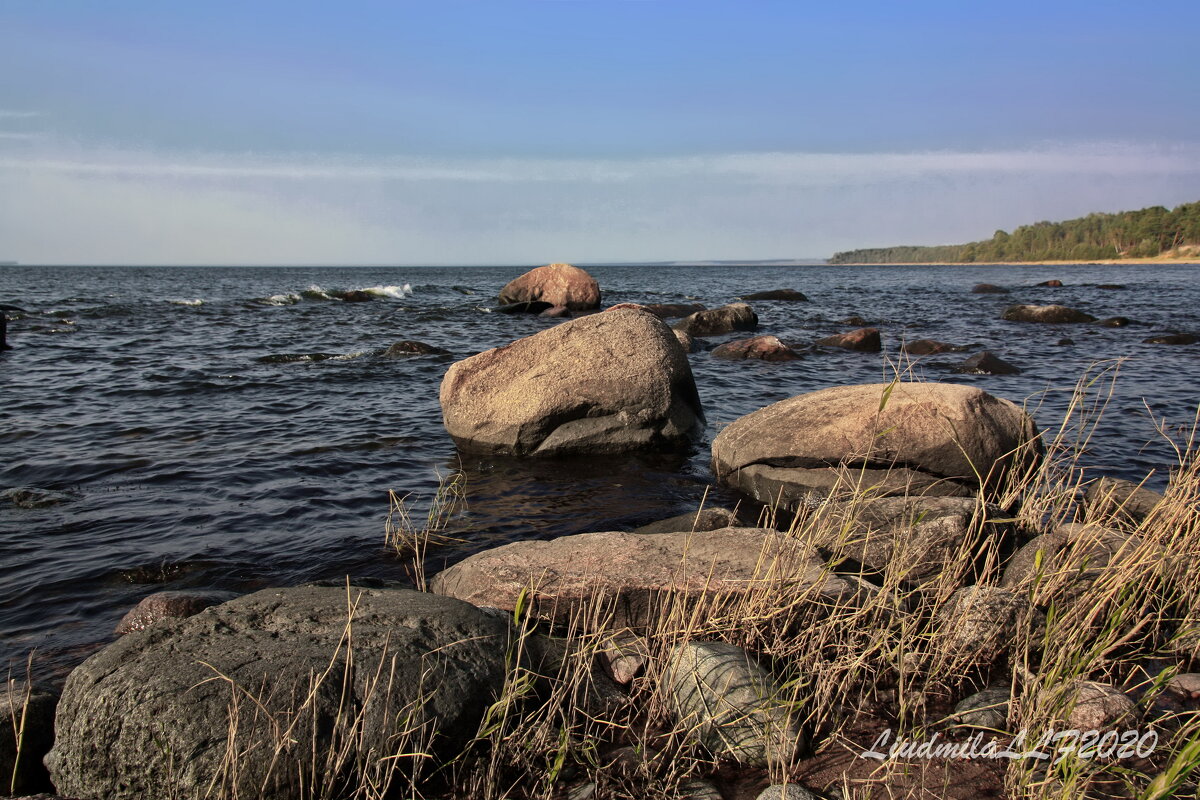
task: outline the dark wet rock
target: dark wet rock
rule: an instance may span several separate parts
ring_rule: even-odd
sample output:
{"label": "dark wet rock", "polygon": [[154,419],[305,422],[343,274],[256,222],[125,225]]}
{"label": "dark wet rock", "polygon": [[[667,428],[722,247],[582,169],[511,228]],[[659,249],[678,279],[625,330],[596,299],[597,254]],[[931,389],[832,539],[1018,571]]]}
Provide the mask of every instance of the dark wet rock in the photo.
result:
{"label": "dark wet rock", "polygon": [[1096,318],[1090,314],[1059,305],[1014,305],[1009,307],[1002,313],[1002,319],[1009,321],[1020,322],[1050,324],[1068,324],[1090,322],[1095,322]]}
{"label": "dark wet rock", "polygon": [[1163,499],[1163,495],[1131,481],[1105,476],[1089,484],[1084,499],[1084,506],[1088,519],[1097,521],[1110,520],[1120,527],[1133,527],[1140,523]]}
{"label": "dark wet rock", "polygon": [[315,352],[313,353],[294,353],[274,354],[257,358],[255,363],[270,364],[313,363],[342,357],[339,354]]}
{"label": "dark wet rock", "polygon": [[455,291],[461,294],[466,295],[471,295],[476,293],[475,290],[469,287],[455,285],[450,288]]}
{"label": "dark wet rock", "polygon": [[538,314],[553,307],[551,303],[540,301],[527,301],[504,304],[494,307],[492,311],[504,314],[514,314],[523,313]]}
{"label": "dark wet rock", "polygon": [[1011,698],[1009,687],[996,687],[983,690],[964,699],[955,706],[952,718],[959,725],[996,731],[1006,730]]}
{"label": "dark wet rock", "polygon": [[29,487],[16,487],[0,492],[0,500],[7,501],[21,509],[35,509],[49,507],[73,501],[79,497],[74,493]]}
{"label": "dark wet rock", "polygon": [[743,649],[723,642],[686,642],[677,646],[668,656],[667,679],[673,715],[683,729],[718,759],[728,758],[750,766],[789,765],[805,745],[798,721],[789,712],[791,698],[770,673]]}
{"label": "dark wet rock", "polygon": [[51,789],[48,772],[41,761],[53,744],[55,709],[59,698],[55,691],[8,677],[0,687],[0,787],[0,795],[6,796],[13,790],[19,794],[47,791]]}
{"label": "dark wet rock", "polygon": [[758,317],[751,307],[744,303],[733,303],[713,309],[694,313],[677,322],[673,327],[694,336],[713,336],[739,331],[752,331],[758,327]]}
{"label": "dark wet rock", "polygon": [[936,614],[937,627],[935,646],[944,652],[978,665],[989,664],[1014,642],[1025,619],[1037,617],[1038,612],[1033,611],[1028,597],[1023,593],[996,586],[976,585],[957,589]]}
{"label": "dark wet rock", "polygon": [[1195,344],[1200,338],[1192,334],[1182,333],[1175,333],[1150,337],[1143,340],[1143,343],[1152,344],[1179,345],[1188,345]]}
{"label": "dark wet rock", "polygon": [[450,355],[449,351],[422,342],[406,340],[394,343],[380,354],[382,358],[403,358],[411,356],[430,355]]}
{"label": "dark wet rock", "polygon": [[156,592],[144,598],[120,620],[114,631],[119,636],[141,630],[167,619],[180,619],[190,617],[211,606],[231,600],[238,595],[230,592],[191,590],[178,590]]}
{"label": "dark wet rock", "polygon": [[541,312],[539,316],[550,318],[567,318],[571,316],[571,311],[564,306],[554,306]]}
{"label": "dark wet rock", "polygon": [[642,628],[655,620],[660,600],[667,594],[689,598],[735,598],[761,589],[765,580],[790,580],[801,586],[814,586],[814,595],[829,599],[852,596],[855,590],[847,581],[832,575],[814,548],[774,531],[750,528],[726,528],[712,531],[651,534],[604,532],[570,535],[546,541],[527,540],[504,545],[471,556],[436,575],[429,584],[432,591],[461,599],[476,605],[514,610],[520,597],[526,597],[534,613],[543,618],[561,620],[601,598],[612,605],[612,625]]}
{"label": "dark wet rock", "polygon": [[728,342],[719,346],[712,351],[713,357],[733,360],[748,359],[755,359],[767,361],[788,361],[800,359],[800,355],[773,335],[764,335],[755,337]]}
{"label": "dark wet rock", "polygon": [[635,529],[635,533],[645,534],[716,530],[728,527],[741,527],[741,521],[735,511],[719,507],[708,507],[696,512],[690,512],[647,524]]}
{"label": "dark wet rock", "polygon": [[374,299],[374,295],[364,290],[350,290],[334,295],[345,302],[358,303],[365,302],[369,302]]}
{"label": "dark wet rock", "polygon": [[972,293],[979,294],[1000,294],[1009,293],[1009,289],[992,284],[986,283],[981,283],[975,285],[971,290]]}
{"label": "dark wet rock", "polygon": [[1021,369],[987,351],[983,351],[966,359],[955,367],[953,371],[968,374],[1013,375],[1021,374]]}
{"label": "dark wet rock", "polygon": [[[334,729],[350,718],[359,719],[362,752],[411,752],[413,746],[442,759],[454,755],[473,737],[482,714],[503,687],[510,625],[451,598],[414,591],[300,587],[261,591],[206,610],[188,619],[170,621],[122,638],[87,660],[70,675],[58,708],[55,745],[45,760],[59,793],[109,800],[160,797],[240,796],[283,800],[300,796],[329,776],[326,756],[342,744]],[[240,768],[234,776],[224,772],[233,703],[237,704],[236,740]],[[409,770],[414,761],[403,758],[380,767],[373,778],[385,786],[391,766]],[[353,604],[353,660],[346,653],[348,605]],[[404,729],[424,731],[428,742],[401,740]],[[342,776],[356,786],[355,763]]]}
{"label": "dark wet rock", "polygon": [[842,478],[881,494],[944,495],[972,495],[977,485],[976,475],[983,475],[988,488],[999,486],[1009,469],[1025,462],[1037,453],[1025,447],[1038,436],[1034,421],[1017,406],[974,387],[940,383],[900,383],[833,387],[781,401],[733,421],[712,441],[713,469],[718,481],[742,490],[767,505],[778,501],[791,508],[804,504],[808,495],[830,493]]}
{"label": "dark wet rock", "polygon": [[804,527],[804,540],[838,557],[852,559],[869,571],[882,573],[890,568],[903,570],[903,579],[910,584],[937,576],[976,552],[983,543],[1006,535],[1006,527],[995,523],[977,524],[975,519],[985,511],[974,497],[879,497],[857,498],[848,502],[830,500],[815,508]]}
{"label": "dark wet rock", "polygon": [[867,327],[854,330],[842,334],[838,334],[819,340],[817,344],[825,346],[836,347],[861,352],[880,352],[882,348],[880,333],[876,328]]}
{"label": "dark wet rock", "polygon": [[1113,328],[1118,327],[1126,327],[1134,322],[1128,318],[1120,316],[1101,319],[1097,324],[1100,326]]}
{"label": "dark wet rock", "polygon": [[1128,288],[1122,284],[1098,284],[1096,288],[1107,290],[1122,290]]}
{"label": "dark wet rock", "polygon": [[869,327],[871,323],[862,317],[857,315],[853,315],[840,321],[840,324],[858,327]]}
{"label": "dark wet rock", "polygon": [[738,299],[746,301],[782,301],[807,302],[808,298],[803,293],[793,289],[780,289],[776,290],[763,291],[745,295]]}
{"label": "dark wet rock", "polygon": [[601,297],[599,285],[586,271],[568,264],[556,263],[533,269],[508,283],[499,293],[498,300],[501,305],[535,301],[546,302],[548,307],[561,306],[571,310],[585,310],[599,308]]}
{"label": "dark wet rock", "polygon": [[648,304],[643,307],[648,311],[663,319],[685,317],[695,313],[707,310],[705,306],[701,304]]}
{"label": "dark wet rock", "polygon": [[676,450],[687,446],[704,419],[688,359],[671,330],[656,316],[639,310],[616,310],[572,320],[452,364],[442,381],[440,397],[445,427],[460,448],[468,451],[537,456]]}
{"label": "dark wet rock", "polygon": [[901,348],[902,352],[911,355],[932,355],[959,350],[956,346],[935,340],[929,339],[920,339],[904,343]]}
{"label": "dark wet rock", "polygon": [[1039,287],[1058,288],[1064,287],[1063,281],[1056,279],[1050,279],[1052,280],[1043,281],[1035,285]]}
{"label": "dark wet rock", "polygon": [[1075,344],[1074,340],[1070,338],[1062,338],[1058,340],[1054,343],[1058,346],[1070,346]]}

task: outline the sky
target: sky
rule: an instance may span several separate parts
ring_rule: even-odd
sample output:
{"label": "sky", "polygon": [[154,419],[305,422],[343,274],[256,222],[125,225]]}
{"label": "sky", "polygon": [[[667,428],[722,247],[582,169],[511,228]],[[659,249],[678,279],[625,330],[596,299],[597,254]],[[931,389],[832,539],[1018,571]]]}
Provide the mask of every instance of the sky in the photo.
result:
{"label": "sky", "polygon": [[0,0],[0,259],[34,263],[223,264],[458,264],[817,258],[854,247],[965,242],[1031,222],[1200,200],[1200,64],[1194,40],[1200,17],[1196,0],[983,3],[729,0],[448,0],[373,2]]}

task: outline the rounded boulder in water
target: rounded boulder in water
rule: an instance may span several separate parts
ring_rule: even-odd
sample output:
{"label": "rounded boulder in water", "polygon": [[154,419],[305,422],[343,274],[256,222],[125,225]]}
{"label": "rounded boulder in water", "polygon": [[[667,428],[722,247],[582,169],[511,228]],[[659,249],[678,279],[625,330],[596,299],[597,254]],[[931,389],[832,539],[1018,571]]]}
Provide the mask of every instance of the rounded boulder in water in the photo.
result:
{"label": "rounded boulder in water", "polygon": [[442,381],[440,395],[444,425],[459,447],[468,451],[523,456],[590,455],[640,451],[670,451],[687,447],[705,420],[688,360],[671,330],[655,315],[635,309],[618,309],[577,319],[452,364]]}
{"label": "rounded boulder in water", "polygon": [[584,270],[569,264],[555,263],[533,269],[505,285],[499,294],[499,302],[503,305],[537,301],[547,303],[549,307],[563,307],[568,310],[587,310],[599,308],[601,297],[599,285],[593,277]]}

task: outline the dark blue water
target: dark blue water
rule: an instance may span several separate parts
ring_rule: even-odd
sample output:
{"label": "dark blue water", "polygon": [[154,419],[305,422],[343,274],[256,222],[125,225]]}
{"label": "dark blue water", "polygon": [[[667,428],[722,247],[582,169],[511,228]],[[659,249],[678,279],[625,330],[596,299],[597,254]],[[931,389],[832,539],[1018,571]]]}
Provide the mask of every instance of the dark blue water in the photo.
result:
{"label": "dark blue water", "polygon": [[[434,357],[387,360],[377,353],[397,340],[418,340],[450,350],[457,359],[551,326],[555,320],[488,313],[497,291],[522,268],[44,268],[0,267],[0,303],[21,305],[28,314],[10,314],[10,351],[0,357],[0,490],[25,486],[65,493],[67,502],[29,510],[0,500],[0,655],[5,663],[36,648],[52,667],[70,664],[109,635],[117,619],[144,594],[165,588],[211,587],[241,590],[347,575],[404,580],[406,566],[382,547],[389,490],[429,495],[442,474],[461,463],[441,425],[437,386],[450,360]],[[1175,427],[1191,423],[1200,394],[1200,346],[1153,346],[1140,341],[1156,332],[1200,331],[1200,266],[1040,267],[595,267],[606,303],[699,301],[713,307],[753,291],[791,286],[808,294],[810,303],[757,303],[762,329],[801,346],[849,328],[838,321],[858,314],[885,331],[885,354],[817,351],[794,363],[726,362],[700,352],[690,357],[710,426],[697,452],[682,457],[555,463],[464,456],[469,512],[457,523],[464,543],[431,551],[429,569],[502,541],[628,527],[695,508],[710,480],[706,446],[720,426],[771,401],[832,385],[891,379],[902,339],[930,338],[987,348],[1025,370],[1017,377],[955,375],[941,369],[968,353],[924,358],[914,369],[926,378],[974,383],[1011,400],[1040,402],[1039,423],[1057,425],[1074,381],[1097,360],[1123,358],[1117,394],[1087,457],[1102,472],[1139,478],[1154,468],[1164,477],[1173,452],[1156,434],[1145,404]],[[1122,328],[1019,325],[998,320],[1003,307],[1014,302],[1063,303],[1102,317],[1122,315],[1144,324]],[[980,281],[1012,286],[1012,295],[972,295],[968,289]],[[369,303],[342,302],[336,292],[366,288],[378,295]],[[1046,278],[1061,278],[1064,288],[1035,287]]]}

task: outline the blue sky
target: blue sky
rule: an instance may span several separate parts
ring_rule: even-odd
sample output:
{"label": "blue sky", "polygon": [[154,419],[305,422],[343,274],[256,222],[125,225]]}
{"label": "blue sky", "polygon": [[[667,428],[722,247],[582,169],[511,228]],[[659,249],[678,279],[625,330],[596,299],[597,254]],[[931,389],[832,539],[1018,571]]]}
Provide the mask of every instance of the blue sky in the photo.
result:
{"label": "blue sky", "polygon": [[574,0],[531,2],[163,2],[0,0],[0,257],[35,263],[458,263],[815,257],[858,246],[964,241],[1040,219],[1200,200],[1200,62],[1191,39],[1200,25],[1200,2],[831,3]]}

